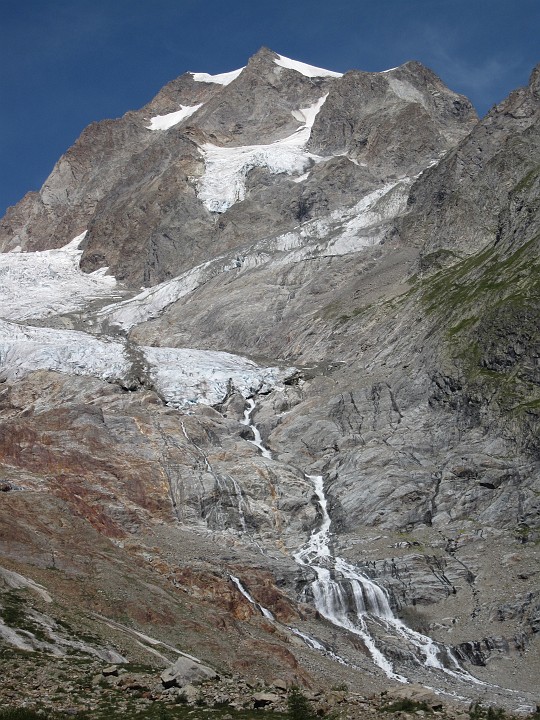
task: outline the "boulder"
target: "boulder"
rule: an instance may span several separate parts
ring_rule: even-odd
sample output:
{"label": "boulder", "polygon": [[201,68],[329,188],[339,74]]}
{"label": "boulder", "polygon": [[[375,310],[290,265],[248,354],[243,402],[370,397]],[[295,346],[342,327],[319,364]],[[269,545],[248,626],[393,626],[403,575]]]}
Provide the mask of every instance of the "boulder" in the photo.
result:
{"label": "boulder", "polygon": [[185,700],[189,704],[195,704],[199,696],[199,692],[193,684],[190,683],[182,687],[182,694]]}
{"label": "boulder", "polygon": [[278,695],[274,693],[264,692],[258,692],[260,693],[255,693],[252,697],[254,705],[253,704],[254,708],[260,708],[265,707],[271,705],[275,705],[279,703],[280,699]]}
{"label": "boulder", "polygon": [[114,676],[118,676],[119,672],[118,667],[119,666],[113,665],[106,667],[102,669],[102,675],[105,677]]}
{"label": "boulder", "polygon": [[210,668],[202,664],[185,657],[180,656],[172,666],[164,671],[160,676],[162,683],[165,688],[174,687],[183,687],[189,684],[193,685],[201,682],[206,679],[210,679],[217,678],[217,674]]}

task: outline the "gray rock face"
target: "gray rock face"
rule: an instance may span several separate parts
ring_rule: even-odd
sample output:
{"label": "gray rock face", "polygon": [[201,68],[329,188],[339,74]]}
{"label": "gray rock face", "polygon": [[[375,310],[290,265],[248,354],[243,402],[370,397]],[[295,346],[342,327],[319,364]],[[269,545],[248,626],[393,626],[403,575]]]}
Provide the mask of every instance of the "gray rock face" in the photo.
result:
{"label": "gray rock face", "polygon": [[150,146],[161,139],[161,133],[148,132],[147,127],[152,116],[177,111],[179,103],[190,106],[204,102],[214,93],[222,89],[219,84],[195,82],[189,73],[166,85],[151,103],[136,112],[128,112],[123,118],[92,123],[55,166],[39,193],[28,193],[19,204],[9,209],[0,224],[0,248],[4,251],[20,246],[24,250],[40,250],[64,245],[87,228],[100,200],[112,193],[118,184],[122,185],[123,178],[130,173],[130,167],[140,153],[151,155]]}
{"label": "gray rock face", "polygon": [[[190,73],[169,84],[143,110],[90,127],[58,164],[40,194],[26,198],[2,221],[1,247],[28,250],[61,245],[88,227],[81,267],[89,272],[104,266],[128,287],[153,286],[138,296],[57,316],[36,315],[33,325],[86,330],[124,349],[125,380],[106,382],[84,369],[85,357],[23,375],[14,349],[0,350],[0,363],[7,368],[0,396],[0,449],[4,464],[5,500],[23,528],[11,561],[36,557],[34,526],[46,547],[56,547],[55,564],[71,568],[60,525],[43,530],[39,508],[64,503],[85,529],[82,538],[113,538],[107,551],[123,565],[134,556],[148,574],[137,578],[148,597],[163,599],[143,617],[167,639],[173,627],[185,651],[250,677],[280,677],[288,685],[343,675],[343,682],[356,682],[389,684],[366,636],[332,625],[316,603],[318,570],[297,555],[326,518],[312,479],[322,475],[330,529],[327,554],[320,560],[353,619],[358,607],[354,577],[345,577],[344,562],[385,589],[391,611],[415,632],[433,637],[447,668],[434,670],[412,634],[366,612],[363,627],[394,670],[413,680],[476,700],[482,691],[454,664],[453,656],[485,682],[511,687],[525,699],[537,676],[540,398],[538,311],[540,156],[538,68],[529,82],[478,122],[469,101],[449,91],[429,70],[414,62],[384,73],[350,72],[341,77],[307,74],[276,64],[277,54],[262,48],[230,84],[197,82]],[[175,347],[238,353],[265,366],[288,366],[282,382],[240,390],[231,379],[214,407],[196,404],[221,370],[217,363],[190,386],[192,402],[179,409],[166,405],[158,374],[167,370],[169,386],[196,370],[166,365]],[[202,666],[181,657],[162,682],[191,684]],[[148,130],[151,119],[181,107],[203,106],[169,129]],[[145,622],[135,600],[121,606],[137,627]],[[200,189],[210,176],[217,201],[213,211]],[[186,608],[182,621],[164,611],[173,601]],[[152,372],[145,357],[152,350],[163,360]],[[494,697],[510,708],[515,700],[494,688]],[[103,615],[119,612],[115,603],[104,599]],[[326,96],[315,116],[299,116]],[[104,550],[90,549],[91,562],[100,563]],[[32,511],[20,499],[32,493]],[[47,352],[31,346],[38,359]]]}
{"label": "gray rock face", "polygon": [[410,62],[398,68],[382,73],[370,73],[351,71],[333,84],[326,102],[317,118],[310,140],[310,149],[323,155],[344,153],[383,178],[395,175],[413,175],[424,170],[428,164],[452,147],[470,131],[478,119],[469,100],[449,91],[433,73],[417,62]]}
{"label": "gray rock face", "polygon": [[[18,246],[30,250],[61,246],[88,228],[82,267],[88,273],[106,265],[117,278],[135,286],[156,284],[215,256],[215,246],[223,252],[266,237],[271,232],[287,232],[306,219],[322,217],[337,206],[351,202],[389,179],[417,173],[466,133],[476,117],[469,102],[447,90],[431,72],[416,62],[389,73],[349,73],[342,78],[310,77],[276,64],[277,54],[262,48],[230,85],[196,82],[189,74],[167,85],[147,107],[116,120],[91,125],[55,167],[39,194],[28,195],[20,206],[10,209],[0,228],[0,248],[8,250]],[[272,143],[295,133],[302,124],[294,114],[328,95],[317,117],[308,146],[309,150],[331,159],[321,164],[306,183],[292,183],[287,174],[250,173],[247,200],[230,208],[217,220],[203,205],[196,195],[196,185],[205,169],[199,148],[207,142],[224,147]],[[194,115],[166,131],[148,131],[147,126],[152,113],[174,112],[175,107],[203,105]]]}
{"label": "gray rock face", "polygon": [[506,215],[515,211],[516,194],[530,191],[536,177],[540,153],[538,143],[539,104],[537,87],[539,67],[533,71],[528,87],[516,90],[505,100],[494,108],[449,155],[444,162],[426,171],[415,185],[409,198],[411,211],[403,221],[403,234],[406,241],[422,244],[425,266],[441,261],[447,253],[470,254],[499,241]]}

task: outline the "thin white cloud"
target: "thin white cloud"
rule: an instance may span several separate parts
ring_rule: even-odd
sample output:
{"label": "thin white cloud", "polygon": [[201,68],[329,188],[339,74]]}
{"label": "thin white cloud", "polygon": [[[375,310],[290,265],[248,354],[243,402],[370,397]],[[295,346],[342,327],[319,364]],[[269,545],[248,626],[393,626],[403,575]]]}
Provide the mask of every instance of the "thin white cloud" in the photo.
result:
{"label": "thin white cloud", "polygon": [[[423,25],[418,34],[423,40],[425,62],[432,67],[451,88],[469,96],[478,107],[484,108],[503,99],[519,82],[518,78],[524,74],[524,59],[516,54],[508,54],[496,46],[493,52],[484,54],[481,60],[475,62],[470,51],[465,51],[465,42],[475,42],[475,37],[464,37],[451,32],[443,33],[439,27]],[[482,55],[480,46],[476,51],[477,56]]]}

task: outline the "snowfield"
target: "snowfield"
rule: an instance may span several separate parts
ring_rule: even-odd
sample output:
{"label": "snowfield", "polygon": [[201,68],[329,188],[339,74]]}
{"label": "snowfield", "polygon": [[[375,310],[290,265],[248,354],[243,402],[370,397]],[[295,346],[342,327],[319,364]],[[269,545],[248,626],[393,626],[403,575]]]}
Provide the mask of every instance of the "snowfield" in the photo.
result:
{"label": "snowfield", "polygon": [[199,82],[220,84],[224,86],[229,84],[238,77],[244,68],[244,67],[225,73],[213,75],[206,73],[190,73],[194,81]]}
{"label": "snowfield", "polygon": [[274,60],[275,64],[284,68],[294,70],[307,77],[332,77],[337,78],[342,77],[343,74],[317,67],[298,61],[293,60],[278,54],[278,59]]}
{"label": "snowfield", "polygon": [[178,124],[192,115],[200,108],[202,107],[203,103],[193,106],[183,106],[181,105],[179,110],[168,114],[155,116],[151,118],[150,125],[146,128],[154,131],[157,130],[166,130]]}
{"label": "snowfield", "polygon": [[246,178],[250,170],[256,167],[266,168],[271,174],[287,173],[289,175],[301,175],[316,162],[323,161],[320,157],[306,151],[305,146],[309,139],[314,121],[328,95],[324,95],[312,106],[292,112],[293,117],[302,124],[295,133],[274,143],[235,147],[221,147],[208,143],[201,148],[205,161],[205,172],[198,185],[197,195],[211,212],[223,213],[234,204],[244,199]]}

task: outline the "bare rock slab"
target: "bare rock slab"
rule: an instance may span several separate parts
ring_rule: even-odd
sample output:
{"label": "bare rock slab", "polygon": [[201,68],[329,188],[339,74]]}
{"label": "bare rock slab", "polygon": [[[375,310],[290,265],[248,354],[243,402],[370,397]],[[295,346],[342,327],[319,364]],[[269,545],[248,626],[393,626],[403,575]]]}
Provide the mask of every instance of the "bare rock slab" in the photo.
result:
{"label": "bare rock slab", "polygon": [[189,684],[195,685],[207,679],[214,679],[218,677],[216,672],[210,668],[204,665],[184,657],[179,657],[175,663],[161,674],[161,681],[165,688],[174,687],[183,687]]}

